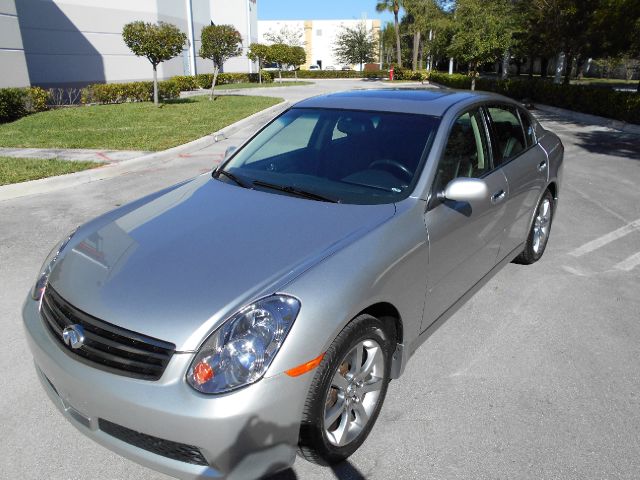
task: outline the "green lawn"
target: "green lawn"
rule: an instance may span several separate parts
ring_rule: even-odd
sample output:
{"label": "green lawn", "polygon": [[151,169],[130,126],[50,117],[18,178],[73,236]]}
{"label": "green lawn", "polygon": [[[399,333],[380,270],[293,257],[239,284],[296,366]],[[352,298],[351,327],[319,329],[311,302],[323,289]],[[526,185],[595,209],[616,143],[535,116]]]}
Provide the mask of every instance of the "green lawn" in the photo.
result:
{"label": "green lawn", "polygon": [[593,78],[583,78],[579,80],[572,79],[571,82],[572,84],[585,85],[599,86],[608,87],[612,87],[612,88],[625,86],[634,87],[638,86],[638,80],[633,80],[629,81],[622,79]]}
{"label": "green lawn", "polygon": [[167,102],[159,108],[149,102],[64,108],[30,115],[11,123],[0,124],[0,147],[76,148],[159,151],[182,144],[214,132],[239,120],[282,101],[278,98],[264,97],[222,96],[211,102],[205,95]]}
{"label": "green lawn", "polygon": [[287,81],[279,82],[277,77],[274,82],[270,83],[265,83],[261,84],[255,83],[237,83],[220,85],[216,85],[215,90],[241,89],[254,88],[263,88],[282,87],[297,86],[308,85],[312,85],[314,82],[302,81]]}
{"label": "green lawn", "polygon": [[69,161],[53,159],[40,159],[24,158],[0,157],[0,185],[4,185],[70,173],[97,167],[102,165],[101,163],[78,161]]}

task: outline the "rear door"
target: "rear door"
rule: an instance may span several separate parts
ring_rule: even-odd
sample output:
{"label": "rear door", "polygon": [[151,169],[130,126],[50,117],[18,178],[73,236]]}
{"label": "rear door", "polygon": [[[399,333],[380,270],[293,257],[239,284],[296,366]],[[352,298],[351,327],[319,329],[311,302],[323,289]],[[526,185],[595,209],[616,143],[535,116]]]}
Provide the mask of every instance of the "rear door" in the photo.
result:
{"label": "rear door", "polygon": [[[429,239],[429,261],[426,306],[421,330],[426,329],[494,267],[505,227],[506,201],[509,195],[507,182],[502,170],[493,168],[491,151],[486,123],[481,109],[475,108],[459,116],[450,129],[446,147],[440,160],[431,193],[431,199],[424,217]],[[447,184],[456,177],[482,178],[488,184],[490,196],[485,199],[467,203],[436,199],[439,192],[443,192]]]}
{"label": "rear door", "polygon": [[545,152],[537,145],[533,122],[527,112],[513,105],[503,104],[493,104],[486,107],[488,115],[493,142],[494,159],[506,176],[509,186],[509,196],[507,200],[506,229],[498,260],[502,259],[523,243],[526,239],[534,209],[543,189],[546,185],[548,172],[548,164]]}

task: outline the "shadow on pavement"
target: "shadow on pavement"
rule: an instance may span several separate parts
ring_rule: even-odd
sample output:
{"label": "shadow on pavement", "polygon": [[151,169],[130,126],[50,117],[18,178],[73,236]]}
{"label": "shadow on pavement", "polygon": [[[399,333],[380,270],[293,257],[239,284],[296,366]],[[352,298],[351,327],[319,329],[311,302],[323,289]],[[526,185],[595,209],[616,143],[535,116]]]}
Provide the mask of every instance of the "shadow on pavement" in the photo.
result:
{"label": "shadow on pavement", "polygon": [[594,131],[592,132],[576,132],[575,135],[577,139],[576,145],[583,148],[592,153],[618,156],[640,161],[640,135],[631,134],[619,132]]}
{"label": "shadow on pavement", "polygon": [[[338,464],[329,466],[337,480],[366,480],[366,477],[352,464],[347,460]],[[298,480],[298,477],[292,468],[287,469],[265,478],[264,480]]]}

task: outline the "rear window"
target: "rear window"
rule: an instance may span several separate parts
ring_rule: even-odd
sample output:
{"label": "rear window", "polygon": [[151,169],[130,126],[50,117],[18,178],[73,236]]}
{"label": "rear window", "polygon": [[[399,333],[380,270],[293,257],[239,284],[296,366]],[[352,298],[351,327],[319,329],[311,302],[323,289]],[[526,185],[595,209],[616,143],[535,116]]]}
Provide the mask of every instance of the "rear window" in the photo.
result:
{"label": "rear window", "polygon": [[524,133],[517,111],[514,107],[506,106],[491,106],[487,108],[492,126],[496,155],[496,164],[500,164],[514,157],[524,150],[527,144],[525,138]]}

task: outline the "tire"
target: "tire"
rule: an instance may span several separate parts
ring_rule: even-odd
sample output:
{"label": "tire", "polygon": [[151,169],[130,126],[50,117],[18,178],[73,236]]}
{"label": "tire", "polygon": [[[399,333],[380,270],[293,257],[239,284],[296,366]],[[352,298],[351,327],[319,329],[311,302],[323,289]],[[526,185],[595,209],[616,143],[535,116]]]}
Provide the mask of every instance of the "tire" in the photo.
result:
{"label": "tire", "polygon": [[[356,451],[367,437],[376,421],[386,394],[390,376],[392,354],[395,347],[395,335],[383,320],[364,314],[355,318],[340,332],[327,351],[315,374],[306,399],[299,437],[299,454],[308,461],[322,465],[330,465],[343,461]],[[360,368],[356,367],[359,357],[361,361]]]}
{"label": "tire", "polygon": [[554,212],[554,198],[550,191],[546,190],[537,204],[534,218],[526,241],[524,250],[514,259],[514,263],[528,265],[536,262],[543,256],[550,234]]}

